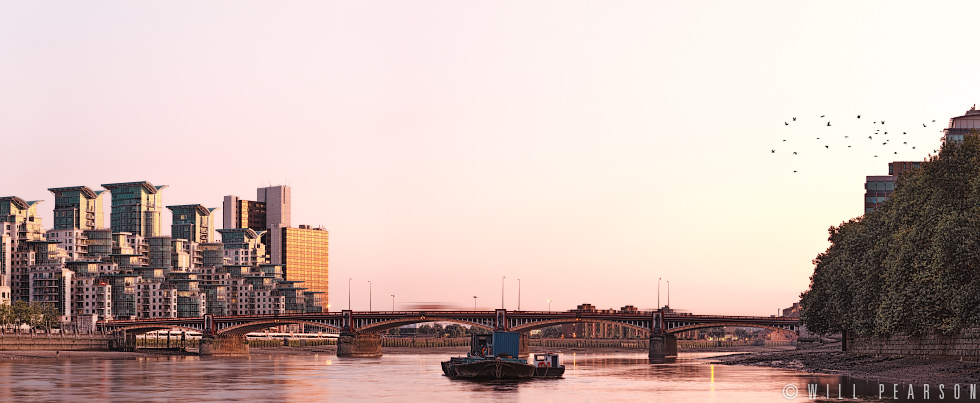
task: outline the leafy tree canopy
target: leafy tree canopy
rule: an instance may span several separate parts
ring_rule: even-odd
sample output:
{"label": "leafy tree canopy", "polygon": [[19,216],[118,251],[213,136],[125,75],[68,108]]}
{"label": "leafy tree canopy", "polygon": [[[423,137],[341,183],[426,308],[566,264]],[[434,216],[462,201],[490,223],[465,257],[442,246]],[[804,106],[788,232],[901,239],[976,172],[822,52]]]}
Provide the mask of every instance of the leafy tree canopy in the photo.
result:
{"label": "leafy tree canopy", "polygon": [[810,289],[801,295],[802,319],[809,330],[819,333],[847,331],[860,335],[886,335],[898,332],[921,334],[936,330],[947,333],[969,326],[980,325],[980,258],[980,138],[974,133],[960,143],[945,144],[939,154],[922,163],[921,167],[902,175],[889,199],[875,211],[830,228],[830,247],[815,258]]}

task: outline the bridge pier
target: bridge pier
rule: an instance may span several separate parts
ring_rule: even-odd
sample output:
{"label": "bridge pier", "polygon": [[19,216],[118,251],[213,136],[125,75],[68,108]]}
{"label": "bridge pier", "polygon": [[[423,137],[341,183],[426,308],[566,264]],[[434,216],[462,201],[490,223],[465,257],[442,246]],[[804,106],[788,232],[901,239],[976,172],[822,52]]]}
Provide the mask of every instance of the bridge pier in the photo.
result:
{"label": "bridge pier", "polygon": [[337,357],[343,357],[368,358],[382,356],[381,345],[381,339],[379,333],[358,332],[354,333],[341,333],[337,345]]}
{"label": "bridge pier", "polygon": [[653,360],[677,357],[677,343],[675,335],[664,333],[651,335],[649,345],[649,353],[648,357]]}
{"label": "bridge pier", "polygon": [[249,346],[245,335],[218,335],[214,337],[209,337],[205,336],[200,339],[199,350],[199,354],[203,356],[205,355],[209,356],[213,355],[224,356],[245,356],[249,355]]}

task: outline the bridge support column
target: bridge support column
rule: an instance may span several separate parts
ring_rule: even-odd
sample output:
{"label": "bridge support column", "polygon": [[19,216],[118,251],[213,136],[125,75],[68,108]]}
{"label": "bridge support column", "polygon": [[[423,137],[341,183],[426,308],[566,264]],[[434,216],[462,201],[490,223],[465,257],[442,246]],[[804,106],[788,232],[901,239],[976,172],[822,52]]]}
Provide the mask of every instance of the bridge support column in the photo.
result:
{"label": "bridge support column", "polygon": [[355,333],[341,333],[337,346],[337,357],[344,357],[367,358],[374,357],[382,357],[380,334],[376,333],[363,333],[357,332]]}
{"label": "bridge support column", "polygon": [[249,346],[245,335],[218,335],[214,337],[203,337],[200,339],[199,350],[199,355],[240,356],[245,356],[249,355]]}
{"label": "bridge support column", "polygon": [[655,360],[676,357],[677,355],[677,344],[676,337],[671,334],[662,333],[660,334],[655,334],[650,337],[649,348],[649,358]]}

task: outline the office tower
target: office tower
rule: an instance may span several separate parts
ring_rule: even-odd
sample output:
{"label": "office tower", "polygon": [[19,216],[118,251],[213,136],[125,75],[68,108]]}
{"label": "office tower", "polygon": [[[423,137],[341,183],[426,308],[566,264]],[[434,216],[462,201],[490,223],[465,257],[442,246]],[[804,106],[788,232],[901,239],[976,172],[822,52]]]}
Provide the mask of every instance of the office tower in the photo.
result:
{"label": "office tower", "polygon": [[110,216],[110,227],[113,233],[125,232],[133,235],[145,237],[159,236],[161,232],[162,196],[160,192],[168,186],[154,186],[146,181],[140,182],[105,184],[101,186],[111,191],[112,208]]}
{"label": "office tower", "polygon": [[223,203],[223,229],[248,228],[257,231],[264,231],[267,229],[266,222],[266,206],[264,202],[250,201],[241,199],[236,196],[225,196]]}
{"label": "office tower", "polygon": [[257,189],[257,201],[242,200],[237,196],[225,196],[223,203],[223,228],[227,229],[242,228],[249,228],[255,231],[271,230],[274,225],[289,226],[291,219],[291,187],[281,185]]}
{"label": "office tower", "polygon": [[175,239],[182,239],[196,243],[208,243],[214,241],[214,237],[213,212],[218,208],[207,208],[199,204],[188,205],[168,206],[166,207],[172,211],[172,218],[171,237]]}
{"label": "office tower", "polygon": [[274,225],[280,225],[284,227],[289,227],[291,220],[291,188],[288,186],[273,186],[257,189],[257,201],[265,203],[266,209],[266,227],[271,229]]}
{"label": "office tower", "polygon": [[54,219],[53,230],[75,229],[86,230],[103,228],[104,224],[103,215],[103,202],[105,191],[94,191],[85,186],[73,186],[75,187],[52,188],[47,189],[55,195]]}
{"label": "office tower", "polygon": [[328,245],[328,231],[321,228],[312,228],[307,225],[300,225],[300,228],[277,227],[273,229],[270,238],[273,256],[272,263],[283,265],[284,277],[286,281],[303,281],[302,286],[310,291],[322,293],[321,304],[323,311],[327,311],[328,299]]}

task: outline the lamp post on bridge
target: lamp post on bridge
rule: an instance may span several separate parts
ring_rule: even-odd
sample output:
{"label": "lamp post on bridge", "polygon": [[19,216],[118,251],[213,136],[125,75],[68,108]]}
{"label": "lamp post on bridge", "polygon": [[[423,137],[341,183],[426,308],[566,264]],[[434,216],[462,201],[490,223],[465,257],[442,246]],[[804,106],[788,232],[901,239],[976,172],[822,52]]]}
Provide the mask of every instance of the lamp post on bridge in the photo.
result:
{"label": "lamp post on bridge", "polygon": [[477,296],[473,296],[474,304],[474,311],[477,310]]}
{"label": "lamp post on bridge", "polygon": [[502,276],[501,296],[501,309],[505,309],[504,300],[504,289],[505,285],[504,281],[506,278],[506,276]]}
{"label": "lamp post on bridge", "polygon": [[518,311],[520,311],[521,293],[521,281],[518,277],[518,282],[519,286],[518,291]]}
{"label": "lamp post on bridge", "polygon": [[657,302],[658,300],[657,306],[657,310],[660,311],[662,307],[660,305],[660,283],[662,279],[663,278],[658,278],[658,283]]}
{"label": "lamp post on bridge", "polygon": [[551,312],[551,304],[552,300],[550,299],[547,300],[548,304],[548,311]]}
{"label": "lamp post on bridge", "polygon": [[668,309],[670,307],[669,296],[669,280],[666,281],[667,285],[667,305]]}
{"label": "lamp post on bridge", "polygon": [[392,297],[392,310],[394,313],[395,309],[395,294],[393,294],[389,295]]}
{"label": "lamp post on bridge", "polygon": [[369,311],[372,311],[373,305],[373,296],[372,283],[370,280],[366,282],[370,283],[369,284]]}
{"label": "lamp post on bridge", "polygon": [[351,310],[351,283],[352,277],[349,277],[348,288],[348,310]]}

